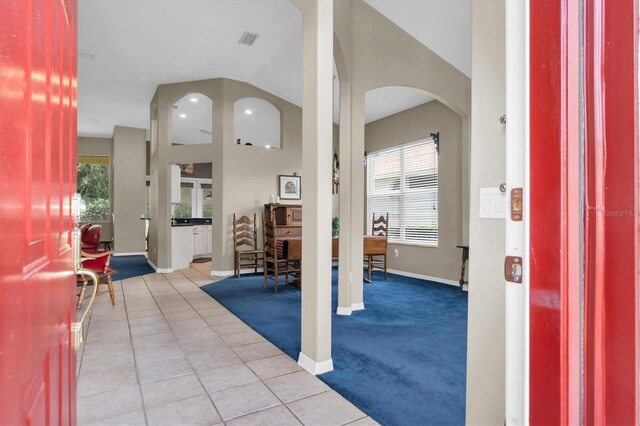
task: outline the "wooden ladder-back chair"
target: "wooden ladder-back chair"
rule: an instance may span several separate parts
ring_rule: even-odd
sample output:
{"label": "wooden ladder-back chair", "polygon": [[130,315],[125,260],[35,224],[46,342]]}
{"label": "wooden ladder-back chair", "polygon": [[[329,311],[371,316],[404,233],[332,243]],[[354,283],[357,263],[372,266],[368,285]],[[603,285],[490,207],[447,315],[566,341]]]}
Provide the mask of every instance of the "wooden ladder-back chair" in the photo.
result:
{"label": "wooden ladder-back chair", "polygon": [[256,214],[254,212],[253,221],[245,215],[237,220],[235,212],[233,216],[234,238],[234,265],[236,277],[239,277],[242,268],[253,268],[255,273],[263,262],[264,254],[263,250],[258,249],[257,226]]}
{"label": "wooden ladder-back chair", "polygon": [[262,212],[263,230],[264,254],[264,278],[263,287],[267,288],[268,279],[274,279],[274,291],[277,292],[280,275],[284,275],[285,284],[289,284],[289,275],[300,270],[292,267],[292,262],[283,257],[280,251],[284,248],[280,246],[283,241],[279,239],[276,227],[275,216],[273,212],[266,214]]}
{"label": "wooden ladder-back chair", "polygon": [[[385,281],[387,278],[387,254],[386,253],[367,254],[366,257],[368,276],[368,281],[371,282],[373,270],[377,269],[385,272],[384,273]],[[371,234],[374,236],[380,236],[388,238],[389,226],[388,217],[388,213],[385,215],[381,215],[376,219],[375,212],[372,217],[372,225]]]}
{"label": "wooden ladder-back chair", "polygon": [[[112,282],[112,274],[117,274],[117,270],[113,269],[110,265],[111,255],[114,253],[110,251],[102,251],[95,253],[89,253],[82,251],[81,256],[82,267],[90,270],[96,273],[99,279],[98,286],[101,284],[106,284],[108,288],[108,291],[112,304],[115,305],[115,295]],[[78,296],[77,309],[78,313],[80,311],[88,282],[88,278],[84,275],[82,279],[83,282]]]}

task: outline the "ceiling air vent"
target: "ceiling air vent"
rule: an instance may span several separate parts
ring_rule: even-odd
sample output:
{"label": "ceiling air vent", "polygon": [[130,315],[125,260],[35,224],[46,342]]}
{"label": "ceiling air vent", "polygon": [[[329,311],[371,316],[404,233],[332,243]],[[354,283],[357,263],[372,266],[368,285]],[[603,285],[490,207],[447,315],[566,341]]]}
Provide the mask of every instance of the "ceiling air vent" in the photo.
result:
{"label": "ceiling air vent", "polygon": [[252,46],[257,38],[258,38],[258,34],[253,33],[245,31],[243,35],[241,37],[239,41],[240,44],[249,45],[247,46]]}

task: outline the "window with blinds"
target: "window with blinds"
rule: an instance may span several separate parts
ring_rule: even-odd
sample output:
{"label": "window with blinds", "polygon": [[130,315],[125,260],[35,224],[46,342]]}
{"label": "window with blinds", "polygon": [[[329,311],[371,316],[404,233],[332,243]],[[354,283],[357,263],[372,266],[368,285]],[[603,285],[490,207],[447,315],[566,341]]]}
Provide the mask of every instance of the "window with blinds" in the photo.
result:
{"label": "window with blinds", "polygon": [[389,215],[389,242],[434,246],[438,245],[438,159],[433,139],[426,139],[367,154],[367,191],[368,229],[371,229],[372,215]]}

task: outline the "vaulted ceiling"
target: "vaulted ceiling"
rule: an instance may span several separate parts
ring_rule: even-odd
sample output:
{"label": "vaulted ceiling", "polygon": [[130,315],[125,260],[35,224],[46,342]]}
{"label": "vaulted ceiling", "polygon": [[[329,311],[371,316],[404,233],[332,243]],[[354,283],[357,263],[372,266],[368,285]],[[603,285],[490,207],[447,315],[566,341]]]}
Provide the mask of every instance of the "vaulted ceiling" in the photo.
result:
{"label": "vaulted ceiling", "polygon": [[[78,34],[78,77],[79,83],[78,136],[112,137],[114,125],[149,128],[149,104],[158,84],[221,77],[245,81],[298,105],[302,105],[302,21],[300,11],[288,0],[80,0]],[[366,0],[369,4],[464,73],[470,76],[470,0]],[[387,89],[367,98],[367,121],[380,118],[430,100],[402,90]],[[246,30],[259,35],[252,47],[237,42]]]}

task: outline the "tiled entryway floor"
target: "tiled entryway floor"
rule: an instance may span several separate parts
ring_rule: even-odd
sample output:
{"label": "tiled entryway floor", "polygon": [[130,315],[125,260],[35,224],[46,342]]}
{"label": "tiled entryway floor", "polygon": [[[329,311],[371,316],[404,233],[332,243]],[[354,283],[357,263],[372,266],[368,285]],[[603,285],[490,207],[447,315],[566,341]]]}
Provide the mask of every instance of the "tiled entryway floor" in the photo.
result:
{"label": "tiled entryway floor", "polygon": [[373,420],[318,379],[300,368],[296,362],[249,327],[198,287],[217,280],[206,273],[211,269],[210,263],[192,264],[191,268],[170,274],[152,274],[116,282],[116,307],[111,305],[107,294],[99,295],[90,316],[84,347],[78,353],[78,424],[189,425],[309,425],[376,424]]}

